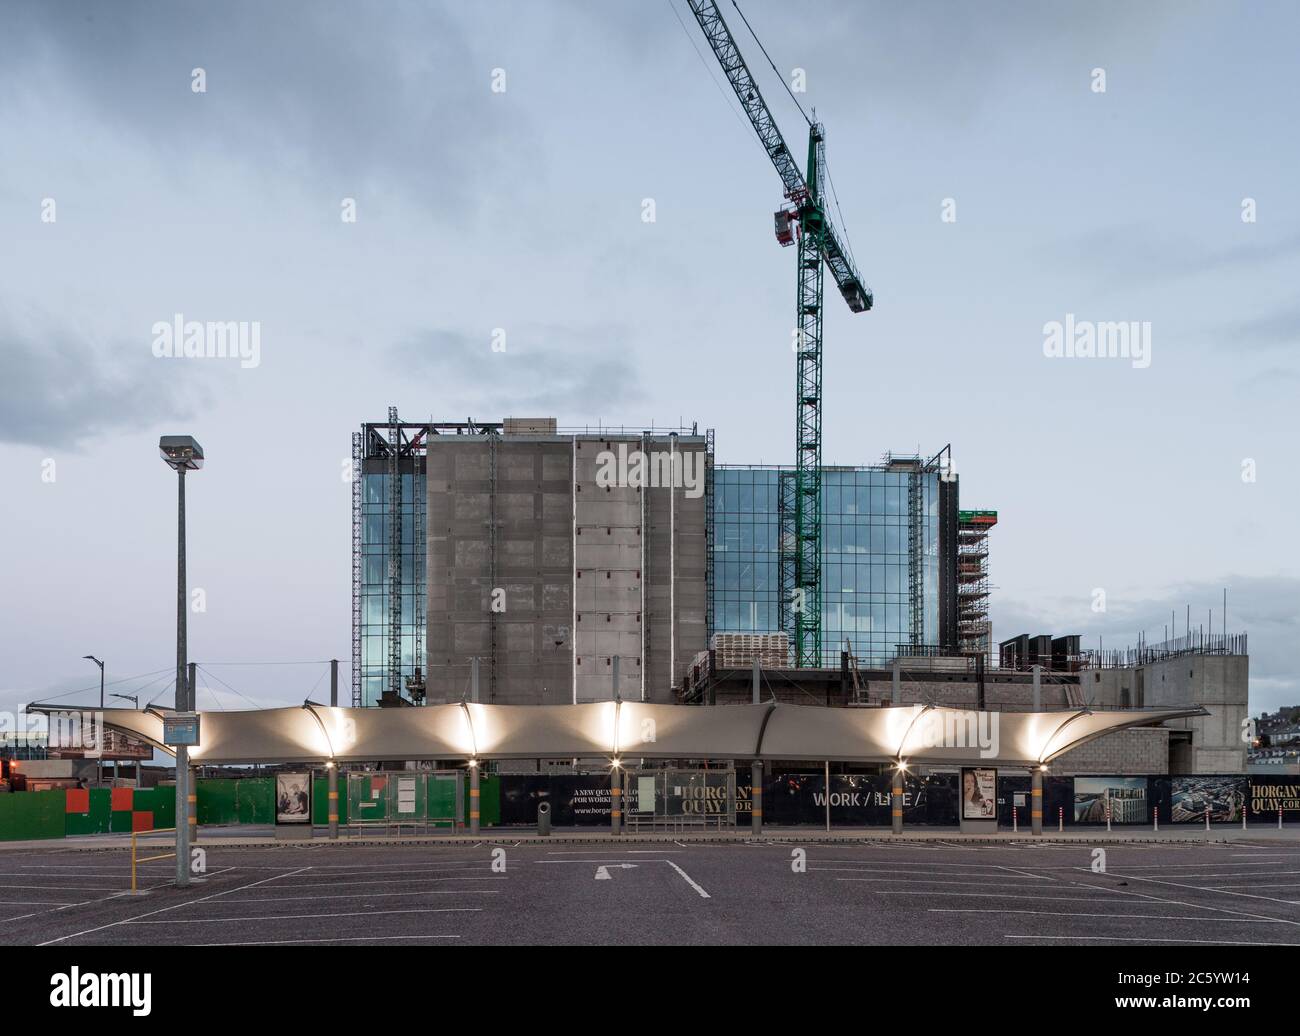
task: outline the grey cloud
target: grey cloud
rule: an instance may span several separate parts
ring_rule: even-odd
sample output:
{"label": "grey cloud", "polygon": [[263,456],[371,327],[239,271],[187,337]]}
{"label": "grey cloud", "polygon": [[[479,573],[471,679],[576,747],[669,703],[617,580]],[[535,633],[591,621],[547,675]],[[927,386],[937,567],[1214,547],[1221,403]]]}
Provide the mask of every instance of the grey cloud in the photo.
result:
{"label": "grey cloud", "polygon": [[508,331],[503,352],[492,352],[490,334],[475,336],[449,329],[432,329],[418,333],[391,349],[393,362],[411,379],[431,378],[430,396],[440,400],[440,414],[472,410],[472,416],[492,421],[508,414],[543,414],[571,420],[580,414],[607,414],[641,397],[639,375],[626,343],[627,329],[587,330],[540,327]]}
{"label": "grey cloud", "polygon": [[0,381],[0,441],[44,447],[72,447],[99,432],[131,430],[190,414],[198,394],[188,372],[134,349],[135,359],[113,365],[105,362],[90,343],[68,331],[46,332],[40,340],[15,327],[0,325],[0,362],[4,371]]}
{"label": "grey cloud", "polygon": [[[456,7],[424,4],[139,2],[108,5],[87,1],[52,4],[33,2],[6,5],[6,29],[0,37],[0,97],[50,97],[52,119],[66,121],[69,134],[79,131],[82,115],[111,127],[181,171],[206,157],[244,163],[265,175],[271,189],[281,177],[306,178],[339,197],[402,193],[407,199],[456,221],[483,201],[480,190],[525,167],[536,177],[543,167],[535,132],[507,99],[490,91],[492,62],[477,56],[474,40],[466,39],[453,17]],[[190,91],[192,68],[206,71],[207,93]],[[58,94],[69,94],[80,108],[59,102]]]}
{"label": "grey cloud", "polygon": [[1240,345],[1262,348],[1283,347],[1300,347],[1300,303],[1260,317],[1226,326],[1222,331],[1223,345],[1228,348]]}

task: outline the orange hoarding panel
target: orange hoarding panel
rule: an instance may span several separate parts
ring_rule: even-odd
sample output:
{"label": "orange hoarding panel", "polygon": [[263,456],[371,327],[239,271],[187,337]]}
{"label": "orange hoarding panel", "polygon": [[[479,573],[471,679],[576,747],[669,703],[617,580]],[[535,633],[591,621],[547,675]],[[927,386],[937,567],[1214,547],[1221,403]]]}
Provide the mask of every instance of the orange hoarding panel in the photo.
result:
{"label": "orange hoarding panel", "polygon": [[145,811],[137,811],[132,813],[132,831],[148,831],[153,829],[153,813]]}
{"label": "orange hoarding panel", "polygon": [[81,789],[71,788],[66,790],[65,813],[90,813],[89,789]]}
{"label": "orange hoarding panel", "polygon": [[111,810],[115,812],[132,810],[133,806],[133,789],[129,788],[113,788],[111,791]]}

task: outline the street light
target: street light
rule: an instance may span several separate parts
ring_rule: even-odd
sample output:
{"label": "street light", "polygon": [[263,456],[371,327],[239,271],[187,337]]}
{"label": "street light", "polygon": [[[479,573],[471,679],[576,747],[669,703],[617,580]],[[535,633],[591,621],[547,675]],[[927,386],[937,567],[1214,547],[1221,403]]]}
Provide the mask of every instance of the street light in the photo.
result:
{"label": "street light", "polygon": [[[186,669],[187,665],[185,510],[185,472],[200,470],[204,461],[204,452],[192,436],[175,435],[160,437],[159,448],[162,459],[178,473],[178,518],[177,649],[175,709],[179,713],[193,711],[194,703],[187,687]],[[190,805],[188,761],[188,746],[178,745],[176,749],[176,885],[184,887],[189,885]]]}
{"label": "street light", "polygon": [[[101,677],[100,700],[100,709],[102,713],[104,706],[104,682],[105,662],[92,655],[85,655],[83,659],[90,660],[98,666]],[[102,766],[103,750],[104,746],[102,744],[97,746],[100,753],[99,759],[97,759],[97,784],[102,783]]]}
{"label": "street light", "polygon": [[104,697],[104,672],[105,662],[92,655],[87,655],[82,657],[95,663],[99,668],[101,676],[100,708],[103,709],[105,704]]}

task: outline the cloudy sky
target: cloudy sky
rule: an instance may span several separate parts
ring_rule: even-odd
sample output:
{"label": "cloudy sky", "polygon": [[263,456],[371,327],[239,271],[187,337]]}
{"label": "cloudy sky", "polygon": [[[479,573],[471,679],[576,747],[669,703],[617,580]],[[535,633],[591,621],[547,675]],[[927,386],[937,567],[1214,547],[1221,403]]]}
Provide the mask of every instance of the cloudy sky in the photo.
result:
{"label": "cloudy sky", "polygon": [[[190,621],[191,657],[204,663],[200,707],[301,701],[350,649],[350,490],[342,476],[352,429],[396,404],[407,419],[553,414],[564,424],[698,421],[715,429],[722,462],[791,462],[793,257],[771,235],[781,187],[682,0],[435,3],[6,2],[0,24],[0,708],[96,683],[86,652],[103,656],[119,690],[160,693],[174,657],[174,480],[155,452],[159,434],[194,433],[210,460],[189,485],[190,578],[207,603]],[[1073,631],[1115,647],[1162,636],[1171,611],[1220,628],[1226,586],[1229,631],[1250,631],[1253,711],[1300,701],[1300,560],[1292,550],[1300,493],[1286,466],[1300,430],[1300,235],[1297,10],[1291,2],[744,2],[742,6],[785,76],[805,70],[805,102],[824,121],[842,228],[877,299],[873,312],[855,316],[830,292],[826,320],[825,462],[856,464],[953,443],[965,506],[999,510],[992,555],[994,635]],[[184,319],[260,322],[260,362],[155,357],[153,325]],[[1151,362],[1044,356],[1044,324],[1076,320],[1151,322]],[[802,119],[727,3],[722,6],[798,156]]]}

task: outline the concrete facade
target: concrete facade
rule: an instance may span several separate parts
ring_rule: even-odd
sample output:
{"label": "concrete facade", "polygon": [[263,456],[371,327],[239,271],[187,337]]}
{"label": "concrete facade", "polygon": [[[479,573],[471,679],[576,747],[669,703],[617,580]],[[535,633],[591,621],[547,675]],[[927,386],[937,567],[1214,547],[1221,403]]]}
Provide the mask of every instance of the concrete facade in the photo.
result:
{"label": "concrete facade", "polygon": [[1084,670],[1080,675],[1080,689],[1086,702],[1104,706],[1157,706],[1192,703],[1204,706],[1210,715],[1183,719],[1170,723],[1169,774],[1225,774],[1246,772],[1247,741],[1243,740],[1243,725],[1248,716],[1248,655],[1186,654],[1127,668]]}
{"label": "concrete facade", "polygon": [[[619,695],[625,699],[669,702],[690,658],[704,647],[706,612],[706,493],[691,491],[692,476],[705,477],[707,441],[703,435],[508,434],[432,436],[427,447],[428,701],[435,704],[469,696],[472,657],[480,660],[480,702],[542,704],[607,700],[613,696],[614,658],[619,659]],[[616,479],[607,478],[611,454],[634,462],[638,453],[662,463],[654,475],[621,477],[634,470],[625,460]]]}

